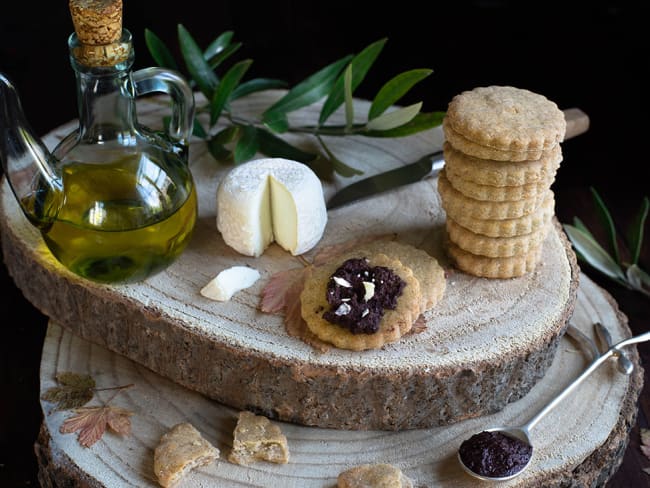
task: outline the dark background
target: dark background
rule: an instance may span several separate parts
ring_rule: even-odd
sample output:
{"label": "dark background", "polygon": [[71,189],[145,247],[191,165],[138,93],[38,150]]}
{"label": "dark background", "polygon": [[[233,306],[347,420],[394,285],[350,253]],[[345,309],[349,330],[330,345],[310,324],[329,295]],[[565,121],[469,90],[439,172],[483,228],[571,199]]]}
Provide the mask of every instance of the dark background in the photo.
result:
{"label": "dark background", "polygon": [[[578,106],[591,117],[589,132],[563,144],[564,160],[554,184],[559,218],[565,223],[587,206],[584,189],[593,185],[623,221],[638,208],[642,197],[650,194],[647,175],[648,153],[648,79],[644,75],[649,63],[647,2],[532,2],[487,0],[440,3],[402,1],[393,3],[280,1],[264,2],[160,2],[125,0],[124,24],[134,35],[137,69],[154,64],[144,44],[144,27],[150,28],[178,54],[176,27],[182,23],[203,47],[225,30],[234,30],[234,40],[244,43],[235,60],[250,58],[255,60],[246,77],[282,78],[292,86],[325,65],[349,53],[356,53],[372,42],[385,37],[389,40],[355,97],[371,98],[382,84],[397,73],[414,68],[432,68],[434,73],[416,86],[401,103],[424,102],[423,111],[443,110],[455,94],[478,86],[508,84],[541,93],[563,108]],[[66,2],[11,2],[4,2],[0,11],[0,69],[17,86],[27,117],[39,136],[77,116],[74,75],[68,61],[67,38],[73,29]],[[0,487],[36,486],[36,464],[32,448],[40,420],[38,397],[38,368],[46,321],[22,298],[2,264],[0,271],[1,299],[3,314],[0,342]],[[626,299],[630,293],[614,287],[615,297]],[[650,302],[634,305],[647,309]],[[627,486],[613,481],[610,486]]]}

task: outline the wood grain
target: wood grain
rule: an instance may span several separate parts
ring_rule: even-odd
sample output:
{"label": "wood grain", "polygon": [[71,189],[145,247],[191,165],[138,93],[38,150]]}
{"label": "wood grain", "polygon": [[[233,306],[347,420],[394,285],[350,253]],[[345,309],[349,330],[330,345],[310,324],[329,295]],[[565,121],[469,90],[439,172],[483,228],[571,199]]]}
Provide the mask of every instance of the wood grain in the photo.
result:
{"label": "wood grain", "polygon": [[[114,400],[114,404],[134,411],[132,436],[122,438],[108,433],[91,448],[81,448],[73,434],[62,435],[57,431],[68,412],[52,412],[52,404],[42,402],[44,420],[37,450],[41,467],[40,477],[43,487],[157,487],[153,471],[153,451],[161,435],[174,424],[189,420],[211,442],[221,450],[221,458],[215,464],[193,471],[184,481],[183,488],[217,486],[225,488],[281,486],[291,488],[333,488],[340,471],[357,464],[371,462],[388,462],[397,465],[421,487],[466,487],[480,485],[461,470],[455,455],[460,442],[474,433],[494,425],[513,425],[523,423],[578,375],[591,358],[568,339],[562,339],[556,357],[544,378],[523,398],[494,415],[460,422],[450,426],[397,432],[375,431],[341,431],[308,427],[282,422],[277,423],[287,437],[291,459],[287,466],[260,462],[247,468],[229,463],[226,458],[231,446],[237,411],[184,388],[125,358],[84,340],[51,322],[44,345],[41,375],[42,392],[55,385],[54,374],[64,371],[86,372],[92,374],[100,387],[134,383],[135,387],[125,391]],[[620,463],[628,440],[628,432],[635,421],[643,374],[636,349],[629,348],[636,370],[630,377],[620,374],[613,362],[607,362],[533,429],[535,451],[532,466],[518,478],[502,485],[511,487],[554,486],[603,486]],[[630,334],[625,317],[608,294],[583,275],[572,322],[593,339],[592,321],[600,321],[608,327],[617,342]],[[106,400],[111,392],[99,392],[93,403]]]}
{"label": "wood grain", "polygon": [[[281,316],[260,313],[258,307],[262,288],[273,273],[302,264],[274,244],[259,258],[243,257],[224,244],[215,226],[216,184],[229,168],[217,164],[206,152],[205,142],[194,141],[190,150],[192,170],[199,194],[199,217],[193,240],[180,259],[165,271],[136,285],[106,286],[81,279],[61,266],[47,250],[39,233],[24,218],[5,182],[0,191],[0,222],[3,250],[8,270],[27,298],[41,311],[77,335],[127,357],[184,386],[236,408],[256,410],[277,419],[321,427],[396,430],[430,427],[493,413],[526,394],[548,369],[574,306],[578,279],[574,254],[558,225],[551,231],[543,247],[542,264],[525,277],[509,280],[485,280],[452,271],[441,303],[425,313],[426,330],[380,349],[359,353],[334,349],[324,354],[286,333]],[[425,250],[448,267],[443,245],[444,221],[435,178],[330,212],[321,248],[356,238],[390,234]],[[392,141],[357,137],[330,138],[326,141],[339,158],[363,169],[369,174],[416,159],[440,147],[443,138],[440,128]],[[198,291],[222,269],[236,264],[253,266],[263,277],[253,286],[223,304],[202,297]],[[160,122],[167,105],[157,98],[141,102],[140,120],[150,126]],[[238,109],[254,115],[280,94],[272,92],[247,98]],[[317,105],[294,114],[294,123],[308,123],[317,116]],[[74,127],[74,122],[52,132],[45,141],[51,147]],[[315,142],[303,135],[289,134],[286,138],[307,149]],[[346,182],[341,177],[326,185],[325,195]],[[357,101],[356,113],[366,113],[367,102]]]}

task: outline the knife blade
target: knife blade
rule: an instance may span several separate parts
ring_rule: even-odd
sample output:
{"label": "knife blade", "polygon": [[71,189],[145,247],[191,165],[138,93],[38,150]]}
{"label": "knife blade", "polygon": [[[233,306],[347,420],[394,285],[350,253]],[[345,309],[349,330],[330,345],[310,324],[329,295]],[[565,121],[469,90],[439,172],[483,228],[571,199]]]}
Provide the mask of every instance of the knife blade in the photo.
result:
{"label": "knife blade", "polygon": [[[443,152],[440,150],[424,156],[416,161],[384,172],[379,173],[351,184],[341,189],[327,201],[327,209],[330,210],[392,190],[402,186],[418,182],[428,177],[436,176],[444,166]],[[589,126],[589,119],[586,113],[576,107],[564,110],[567,123],[565,140],[574,137],[587,131]]]}

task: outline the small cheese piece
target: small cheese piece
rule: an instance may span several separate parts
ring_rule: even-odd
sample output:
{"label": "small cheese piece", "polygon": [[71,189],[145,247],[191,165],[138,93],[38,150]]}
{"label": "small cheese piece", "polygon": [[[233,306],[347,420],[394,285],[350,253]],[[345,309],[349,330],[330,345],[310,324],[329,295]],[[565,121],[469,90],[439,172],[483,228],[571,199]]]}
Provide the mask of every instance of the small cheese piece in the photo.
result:
{"label": "small cheese piece", "polygon": [[322,237],[327,221],[327,213],[321,181],[310,168],[300,162],[279,158],[269,158],[250,161],[234,168],[222,179],[217,190],[217,227],[226,243],[240,253],[249,256],[259,257],[274,240],[280,246],[295,256],[311,250]]}
{"label": "small cheese piece", "polygon": [[211,299],[219,301],[227,301],[237,292],[253,285],[260,277],[260,273],[255,269],[245,266],[233,266],[222,271],[205,286],[201,289],[200,293],[204,296]]}

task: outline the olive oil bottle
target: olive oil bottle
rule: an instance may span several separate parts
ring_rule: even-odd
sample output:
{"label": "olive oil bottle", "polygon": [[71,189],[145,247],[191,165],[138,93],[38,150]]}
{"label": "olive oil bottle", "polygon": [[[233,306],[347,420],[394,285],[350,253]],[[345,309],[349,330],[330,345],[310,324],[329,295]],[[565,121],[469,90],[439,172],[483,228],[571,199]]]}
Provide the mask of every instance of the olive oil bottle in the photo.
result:
{"label": "olive oil bottle", "polygon": [[[25,215],[40,231],[44,241],[54,256],[71,271],[91,280],[113,284],[140,281],[164,269],[176,259],[190,242],[197,215],[197,195],[188,162],[189,143],[194,119],[194,99],[192,90],[186,80],[175,71],[155,67],[132,71],[134,53],[131,33],[122,27],[122,1],[90,2],[83,0],[69,0],[75,31],[68,39],[71,64],[75,74],[79,115],[79,126],[65,137],[50,153],[42,142],[36,138],[24,119],[16,91],[6,79],[0,79],[4,102],[2,131],[7,140],[0,147],[0,158],[14,193]],[[171,115],[165,130],[152,130],[138,122],[135,97],[161,92],[170,98]]]}
{"label": "olive oil bottle", "polygon": [[56,218],[50,227],[42,230],[44,240],[55,257],[70,270],[86,278],[106,283],[139,281],[166,268],[183,251],[191,237],[196,218],[196,194],[187,174],[187,167],[180,163],[170,164],[153,163],[147,155],[135,154],[111,163],[96,164],[85,162],[67,163],[63,168],[63,202]]}

